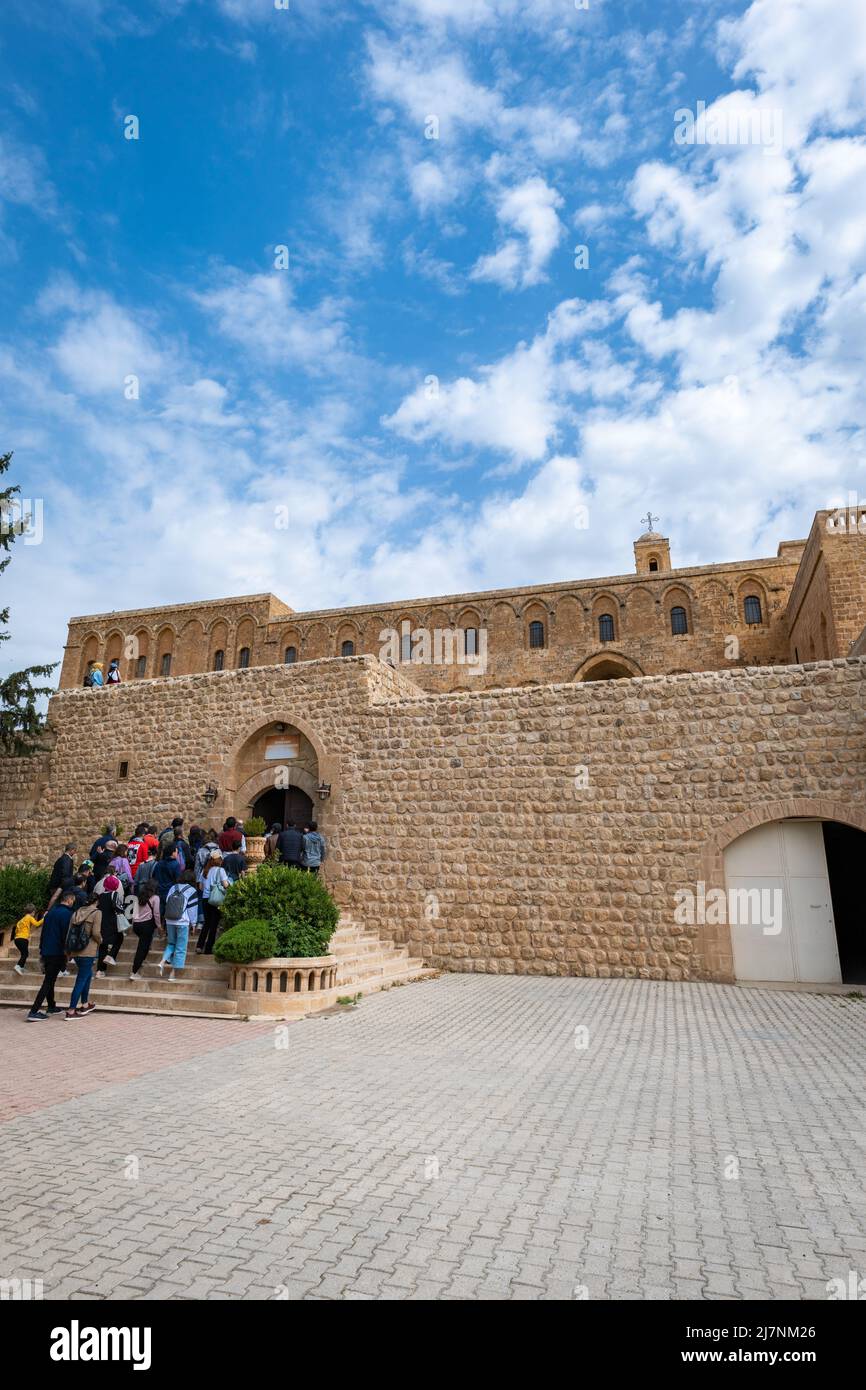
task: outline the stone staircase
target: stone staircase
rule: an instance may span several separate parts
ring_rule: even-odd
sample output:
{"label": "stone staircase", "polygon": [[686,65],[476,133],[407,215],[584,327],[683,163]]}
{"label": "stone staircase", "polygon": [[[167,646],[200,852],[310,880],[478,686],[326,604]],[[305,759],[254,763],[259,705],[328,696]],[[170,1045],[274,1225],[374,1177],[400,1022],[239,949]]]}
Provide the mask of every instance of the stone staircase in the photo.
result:
{"label": "stone staircase", "polygon": [[[137,939],[129,935],[120,952],[118,966],[108,968],[107,979],[93,979],[89,998],[99,1007],[111,1010],[205,1017],[244,1017],[236,1000],[228,996],[229,967],[195,954],[195,938],[192,938],[181,980],[173,984],[161,978],[157,966],[162,954],[164,938],[156,940],[141,972],[141,982],[128,980]],[[410,957],[406,948],[380,937],[343,914],[331,942],[330,953],[337,958],[337,995],[369,994],[396,984],[434,977],[438,972],[425,967],[420,959]],[[42,976],[38,953],[39,931],[31,937],[29,961],[24,976],[14,972],[18,951],[11,946],[0,949],[0,1005],[29,1007],[40,985]],[[58,1004],[66,1006],[75,982],[74,966],[68,977],[59,979],[55,993]]]}

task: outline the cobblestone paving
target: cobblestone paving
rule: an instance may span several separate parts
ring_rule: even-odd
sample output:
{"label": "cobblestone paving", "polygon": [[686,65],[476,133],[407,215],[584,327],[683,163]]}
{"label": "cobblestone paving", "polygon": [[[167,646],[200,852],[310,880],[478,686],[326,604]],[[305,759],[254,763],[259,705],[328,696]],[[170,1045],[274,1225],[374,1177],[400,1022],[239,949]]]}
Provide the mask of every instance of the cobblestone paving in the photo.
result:
{"label": "cobblestone paving", "polygon": [[[500,1298],[825,1299],[827,1280],[865,1274],[866,1004],[839,997],[665,983],[452,975],[364,1000],[357,1011],[251,1033],[220,1031],[213,1050],[164,1066],[164,1041],[182,1020],[149,1020],[159,1031],[160,1068],[12,1118],[0,1127],[0,1162],[6,1178],[0,1247],[0,1278],[43,1278],[45,1298]],[[1,1010],[0,1044],[25,1093],[50,1028],[88,1036],[90,1075],[104,1066],[111,1037],[96,1018],[70,1028],[59,1020],[28,1028],[14,1011]],[[68,1096],[61,1058],[57,1060],[60,1095]]]}

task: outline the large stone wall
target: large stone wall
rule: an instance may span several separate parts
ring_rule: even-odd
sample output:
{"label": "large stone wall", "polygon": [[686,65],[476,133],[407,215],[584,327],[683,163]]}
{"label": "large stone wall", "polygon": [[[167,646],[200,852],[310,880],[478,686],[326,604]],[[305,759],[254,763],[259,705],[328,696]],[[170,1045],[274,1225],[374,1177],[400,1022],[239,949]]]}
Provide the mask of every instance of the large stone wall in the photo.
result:
{"label": "large stone wall", "polygon": [[[788,543],[778,558],[437,598],[398,603],[297,614],[271,595],[72,619],[61,675],[60,688],[80,687],[89,660],[120,657],[124,680],[160,677],[167,658],[172,676],[212,670],[219,652],[225,667],[281,665],[292,648],[298,661],[341,656],[346,642],[356,654],[380,655],[383,631],[444,632],[484,631],[487,653],[484,667],[454,661],[411,662],[409,673],[418,686],[431,691],[537,685],[607,674],[611,662],[618,674],[650,674],[774,664],[789,659],[785,607],[796,574],[799,551]],[[760,599],[762,621],[751,625],[745,622],[744,601],[748,595]],[[670,611],[677,606],[686,610],[688,632],[673,635]],[[598,623],[603,614],[613,621],[614,639],[603,642]],[[530,646],[530,624],[543,624],[544,646]]]}
{"label": "large stone wall", "polygon": [[[729,979],[731,954],[723,934],[674,924],[674,892],[719,872],[719,849],[731,827],[788,814],[822,814],[866,824],[866,661],[852,659],[798,666],[431,696],[370,657],[146,681],[102,693],[71,689],[53,698],[50,713],[56,739],[46,786],[8,837],[3,859],[51,859],[71,832],[83,843],[112,815],[128,827],[144,816],[165,822],[175,811],[208,822],[237,811],[238,788],[249,778],[256,733],[273,721],[289,722],[303,734],[318,775],[333,787],[319,820],[332,848],[326,874],[337,896],[359,917],[435,965],[457,970]],[[221,788],[217,806],[210,812],[201,796],[210,779]],[[118,781],[118,760],[128,761],[128,778]]]}

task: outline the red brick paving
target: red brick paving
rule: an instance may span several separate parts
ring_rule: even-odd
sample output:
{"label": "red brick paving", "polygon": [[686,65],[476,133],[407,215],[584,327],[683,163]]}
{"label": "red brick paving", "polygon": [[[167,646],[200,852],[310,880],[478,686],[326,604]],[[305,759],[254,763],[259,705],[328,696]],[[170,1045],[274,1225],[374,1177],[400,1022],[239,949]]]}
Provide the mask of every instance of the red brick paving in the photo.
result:
{"label": "red brick paving", "polygon": [[168,1067],[191,1057],[234,1045],[273,1029],[273,1022],[245,1023],[241,1021],[186,1018],[94,1010],[90,1017],[68,1026],[62,1014],[38,1024],[25,1024],[25,1009],[0,1007],[0,1122],[89,1093],[116,1082],[121,1082]]}

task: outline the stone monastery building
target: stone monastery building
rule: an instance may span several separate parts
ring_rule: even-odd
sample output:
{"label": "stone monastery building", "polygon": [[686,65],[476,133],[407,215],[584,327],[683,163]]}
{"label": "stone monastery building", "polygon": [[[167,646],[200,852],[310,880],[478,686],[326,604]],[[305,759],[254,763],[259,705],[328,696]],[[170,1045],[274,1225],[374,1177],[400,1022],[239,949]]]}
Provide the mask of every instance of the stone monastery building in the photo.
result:
{"label": "stone monastery building", "polygon": [[[50,703],[51,741],[43,755],[0,765],[0,847],[4,861],[52,861],[70,835],[84,843],[110,817],[128,828],[142,818],[220,824],[228,814],[282,820],[315,816],[330,845],[326,882],[354,917],[408,947],[427,964],[451,970],[684,979],[838,983],[866,980],[866,926],[858,870],[866,855],[866,511],[816,514],[808,539],[782,542],[775,557],[673,569],[668,539],[650,528],[634,543],[634,574],[301,614],[269,594],[75,618],[70,621],[59,690]],[[123,685],[97,692],[81,685],[90,664],[120,657]]]}

